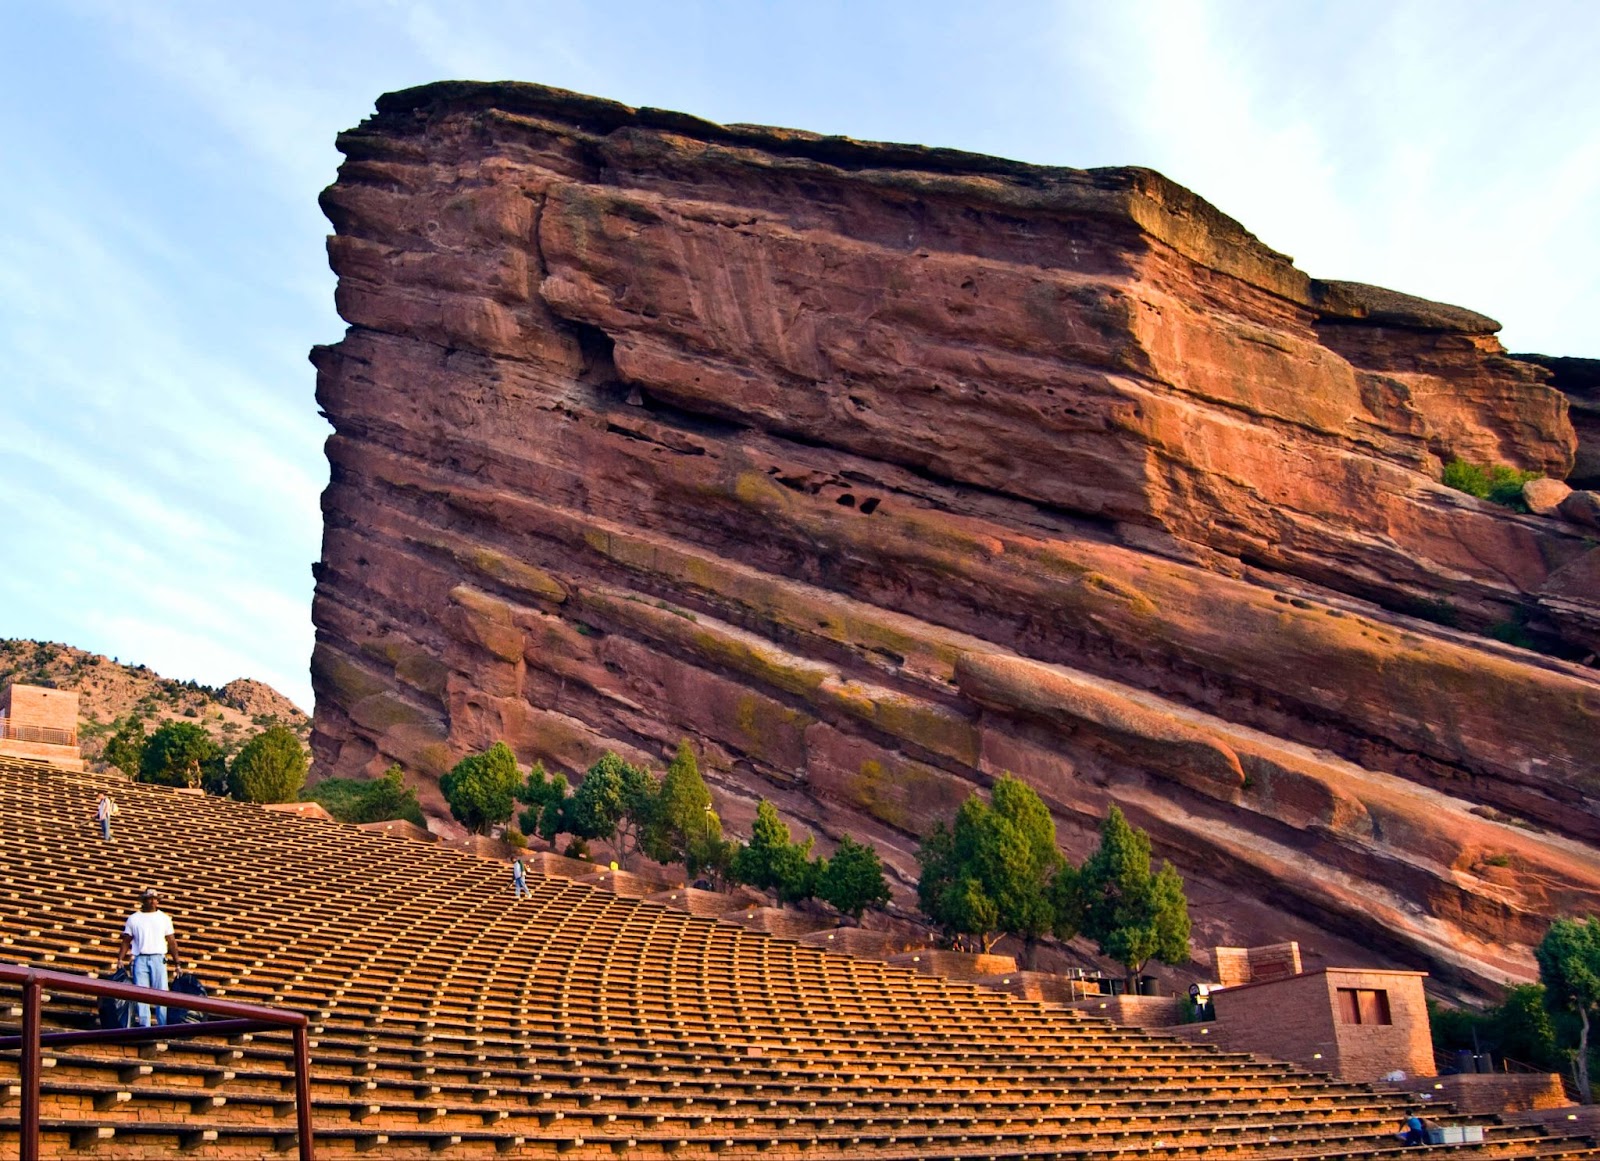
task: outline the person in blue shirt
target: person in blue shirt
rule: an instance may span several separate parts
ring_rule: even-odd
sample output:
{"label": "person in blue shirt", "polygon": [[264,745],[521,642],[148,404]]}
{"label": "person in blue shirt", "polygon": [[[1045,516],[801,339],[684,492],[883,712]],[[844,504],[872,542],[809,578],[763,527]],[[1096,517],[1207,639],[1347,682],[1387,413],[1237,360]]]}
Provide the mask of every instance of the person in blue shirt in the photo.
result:
{"label": "person in blue shirt", "polygon": [[524,864],[520,858],[513,861],[512,872],[513,885],[516,899],[521,900],[525,895],[531,897],[531,892],[527,887]]}
{"label": "person in blue shirt", "polygon": [[1402,1131],[1398,1134],[1402,1142],[1407,1145],[1422,1145],[1426,1143],[1426,1134],[1423,1120],[1417,1114],[1411,1113],[1402,1124]]}

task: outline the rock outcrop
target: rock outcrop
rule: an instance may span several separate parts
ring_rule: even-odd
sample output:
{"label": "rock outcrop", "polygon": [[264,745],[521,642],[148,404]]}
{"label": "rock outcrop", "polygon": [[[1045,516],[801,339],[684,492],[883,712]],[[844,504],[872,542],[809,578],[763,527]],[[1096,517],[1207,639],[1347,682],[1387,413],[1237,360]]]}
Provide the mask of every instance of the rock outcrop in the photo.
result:
{"label": "rock outcrop", "polygon": [[[1367,286],[1315,281],[1194,195],[1146,169],[1054,170],[968,154],[707,122],[528,85],[445,83],[383,97],[376,116],[339,139],[347,161],[323,198],[346,338],[314,352],[321,404],[334,425],[323,559],[317,570],[314,752],[322,774],[370,775],[399,760],[439,805],[431,780],[465,752],[504,737],[522,757],[577,773],[605,748],[657,760],[685,735],[702,751],[722,809],[736,824],[762,795],[824,838],[868,836],[909,883],[918,833],[1003,770],[1026,777],[1054,808],[1070,851],[1082,855],[1108,802],[1118,802],[1192,881],[1201,943],[1265,942],[1283,932],[1337,954],[1430,967],[1441,985],[1476,990],[1532,975],[1530,948],[1552,913],[1600,905],[1600,674],[1580,664],[1597,617],[1597,551],[1579,524],[1513,512],[1441,486],[1442,463],[1458,458],[1566,476],[1578,448],[1565,396],[1541,366],[1505,356],[1486,317]],[[1499,642],[1504,625],[1555,656]]]}

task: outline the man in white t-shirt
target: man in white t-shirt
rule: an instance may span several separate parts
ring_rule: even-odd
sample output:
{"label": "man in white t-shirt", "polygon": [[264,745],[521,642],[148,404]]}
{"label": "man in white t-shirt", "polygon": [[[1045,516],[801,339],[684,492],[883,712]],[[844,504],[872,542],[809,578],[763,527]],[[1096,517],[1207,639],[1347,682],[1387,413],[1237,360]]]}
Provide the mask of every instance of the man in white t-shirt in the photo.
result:
{"label": "man in white t-shirt", "polygon": [[[142,894],[140,909],[129,916],[123,930],[118,964],[132,963],[134,985],[166,990],[168,986],[166,955],[171,952],[174,967],[180,966],[180,955],[171,918],[158,907],[159,893],[151,887]],[[151,1026],[151,1005],[141,1003],[130,1007],[130,1025]],[[155,1024],[166,1024],[166,1008],[160,1005],[156,1010]]]}

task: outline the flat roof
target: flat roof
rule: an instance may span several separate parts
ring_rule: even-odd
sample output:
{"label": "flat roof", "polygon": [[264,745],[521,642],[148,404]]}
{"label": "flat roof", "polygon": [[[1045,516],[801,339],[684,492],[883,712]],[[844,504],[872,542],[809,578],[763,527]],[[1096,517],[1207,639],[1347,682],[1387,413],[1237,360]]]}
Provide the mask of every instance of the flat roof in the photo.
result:
{"label": "flat roof", "polygon": [[1427,977],[1430,973],[1423,971],[1369,967],[1321,967],[1293,975],[1225,987],[1214,987],[1210,994],[1214,995],[1220,992],[1235,992],[1251,988],[1264,987],[1331,973],[1350,973],[1404,977]]}

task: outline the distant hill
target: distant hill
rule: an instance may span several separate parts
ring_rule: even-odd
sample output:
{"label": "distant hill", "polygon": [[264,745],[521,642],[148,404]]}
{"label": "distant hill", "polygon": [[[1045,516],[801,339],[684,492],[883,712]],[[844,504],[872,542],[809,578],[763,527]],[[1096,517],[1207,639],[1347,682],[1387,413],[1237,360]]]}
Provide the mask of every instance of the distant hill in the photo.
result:
{"label": "distant hill", "polygon": [[17,639],[0,639],[0,687],[14,681],[77,692],[80,697],[80,740],[86,759],[95,760],[120,722],[135,714],[143,719],[147,733],[168,720],[189,720],[205,728],[229,756],[261,729],[280,724],[292,729],[303,741],[308,739],[311,719],[281,693],[261,682],[241,677],[220,687],[165,678],[143,665],[130,665],[60,643]]}

